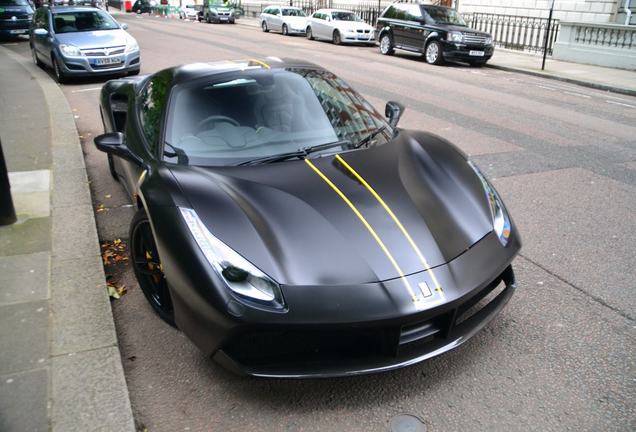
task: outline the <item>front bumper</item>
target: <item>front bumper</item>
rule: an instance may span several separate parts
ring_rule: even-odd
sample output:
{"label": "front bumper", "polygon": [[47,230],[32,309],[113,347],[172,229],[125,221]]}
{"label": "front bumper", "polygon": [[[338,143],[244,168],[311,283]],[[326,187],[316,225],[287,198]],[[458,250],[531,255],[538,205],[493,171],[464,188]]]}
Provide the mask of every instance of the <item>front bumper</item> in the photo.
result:
{"label": "front bumper", "polygon": [[[513,234],[507,247],[502,247],[493,231],[458,257],[446,264],[432,269],[443,290],[442,295],[434,290],[435,285],[429,271],[425,271],[405,276],[414,289],[425,283],[434,292],[415,304],[400,278],[386,281],[347,286],[281,286],[288,310],[276,311],[253,306],[232,295],[221,283],[190,236],[179,235],[179,230],[166,221],[174,220],[173,209],[161,208],[153,221],[157,243],[172,297],[176,324],[204,353],[235,372],[252,376],[298,378],[347,376],[385,371],[410,365],[438,355],[462,344],[489,322],[505,304],[514,292],[515,284],[511,263],[521,246],[519,238]],[[474,302],[485,296],[489,302],[467,319],[466,314]]]}
{"label": "front bumper", "polygon": [[31,20],[25,19],[12,20],[8,19],[0,19],[0,36],[11,36],[28,35],[31,22]]}
{"label": "front bumper", "polygon": [[342,33],[341,42],[344,43],[350,43],[375,44],[375,39],[374,30],[367,33],[363,32],[347,33]]}
{"label": "front bumper", "polygon": [[443,42],[443,55],[445,60],[452,61],[480,62],[485,63],[491,58],[494,52],[494,47],[491,45],[471,45],[446,41]]}
{"label": "front bumper", "polygon": [[[89,76],[127,73],[139,70],[141,66],[140,55],[140,50],[128,53],[124,53],[107,56],[91,56],[71,57],[65,56],[58,52],[58,56],[62,61],[60,67],[65,75],[70,76]],[[99,65],[98,62],[115,62],[113,63]]]}

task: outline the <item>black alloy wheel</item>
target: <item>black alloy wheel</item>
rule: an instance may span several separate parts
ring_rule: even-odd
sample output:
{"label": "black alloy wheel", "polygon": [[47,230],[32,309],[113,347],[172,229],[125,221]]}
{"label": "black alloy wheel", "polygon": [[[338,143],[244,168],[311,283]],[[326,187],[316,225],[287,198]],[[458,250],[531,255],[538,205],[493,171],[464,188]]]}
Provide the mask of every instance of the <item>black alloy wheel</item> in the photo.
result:
{"label": "black alloy wheel", "polygon": [[144,209],[139,209],[133,218],[130,229],[130,235],[129,254],[137,280],[146,298],[159,317],[171,325],[175,327],[173,305],[159,256],[149,220]]}
{"label": "black alloy wheel", "polygon": [[55,76],[58,83],[62,84],[66,82],[67,78],[60,68],[58,61],[55,55],[51,55],[51,60],[53,67],[53,71]]}
{"label": "black alloy wheel", "polygon": [[283,24],[282,29],[282,33],[283,35],[288,36],[289,34],[288,28],[287,24]]}

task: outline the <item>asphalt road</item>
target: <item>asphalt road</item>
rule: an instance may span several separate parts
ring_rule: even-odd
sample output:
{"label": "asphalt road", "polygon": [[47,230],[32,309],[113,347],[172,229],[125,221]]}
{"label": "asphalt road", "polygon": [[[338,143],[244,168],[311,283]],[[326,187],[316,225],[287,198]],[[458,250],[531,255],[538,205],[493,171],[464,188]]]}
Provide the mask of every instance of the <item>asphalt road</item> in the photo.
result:
{"label": "asphalt road", "polygon": [[[385,100],[401,100],[407,107],[401,126],[430,130],[451,140],[469,154],[493,180],[520,228],[525,247],[515,263],[519,289],[507,307],[486,329],[458,350],[416,366],[387,374],[336,380],[299,381],[259,380],[233,376],[203,356],[182,334],[155,318],[127,266],[106,269],[117,283],[127,285],[128,294],[112,303],[128,385],[138,429],[152,431],[386,431],[391,417],[405,412],[421,417],[429,431],[480,430],[636,430],[636,258],[636,99],[558,82],[485,68],[428,66],[413,55],[381,56],[376,48],[338,46],[275,34],[240,25],[210,25],[145,17],[120,16],[141,45],[143,74],[180,63],[271,56],[306,58],[339,74],[383,111]],[[126,239],[132,211],[121,187],[109,176],[104,155],[95,151],[91,139],[102,131],[97,102],[101,80],[86,80],[62,87],[74,111],[83,146],[96,209],[103,204],[105,210],[96,213],[100,240]],[[10,46],[27,56],[29,48],[23,43]]]}

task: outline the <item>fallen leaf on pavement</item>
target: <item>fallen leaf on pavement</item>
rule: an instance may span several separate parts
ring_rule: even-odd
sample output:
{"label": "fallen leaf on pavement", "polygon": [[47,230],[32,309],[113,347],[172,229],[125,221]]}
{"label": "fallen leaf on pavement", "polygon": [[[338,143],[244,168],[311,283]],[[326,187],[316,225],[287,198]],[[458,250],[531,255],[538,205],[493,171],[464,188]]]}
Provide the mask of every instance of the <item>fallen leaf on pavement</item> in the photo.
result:
{"label": "fallen leaf on pavement", "polygon": [[125,287],[126,286],[118,286],[111,282],[107,282],[107,288],[109,296],[113,298],[117,299],[121,298],[121,296],[125,295],[127,291]]}

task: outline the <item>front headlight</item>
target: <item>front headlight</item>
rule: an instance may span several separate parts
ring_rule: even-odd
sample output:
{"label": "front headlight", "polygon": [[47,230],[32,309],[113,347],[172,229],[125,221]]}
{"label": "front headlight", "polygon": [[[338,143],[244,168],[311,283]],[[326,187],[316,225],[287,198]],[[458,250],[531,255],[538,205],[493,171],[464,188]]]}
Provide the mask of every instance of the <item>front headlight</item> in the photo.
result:
{"label": "front headlight", "polygon": [[268,276],[220,240],[213,236],[200,219],[194,210],[186,208],[179,208],[184,219],[192,235],[209,263],[230,290],[242,297],[280,309],[284,307],[284,302],[279,285]]}
{"label": "front headlight", "polygon": [[139,50],[139,46],[136,40],[134,39],[128,39],[127,42],[126,49],[126,53],[134,52]]}
{"label": "front headlight", "polygon": [[215,15],[217,14],[217,10],[213,8],[209,10],[210,13]]}
{"label": "front headlight", "polygon": [[79,48],[73,45],[67,44],[60,44],[59,47],[60,51],[66,56],[82,56],[82,54]]}
{"label": "front headlight", "polygon": [[447,35],[447,40],[454,42],[461,43],[463,40],[463,34],[460,32],[449,32]]}
{"label": "front headlight", "polygon": [[494,188],[479,169],[472,161],[468,161],[468,163],[480,180],[486,195],[489,205],[493,222],[493,228],[503,246],[506,246],[509,240],[511,229],[511,225],[509,217],[501,199]]}
{"label": "front headlight", "polygon": [[491,45],[493,42],[493,41],[492,37],[487,37],[485,40],[485,44],[487,45]]}

